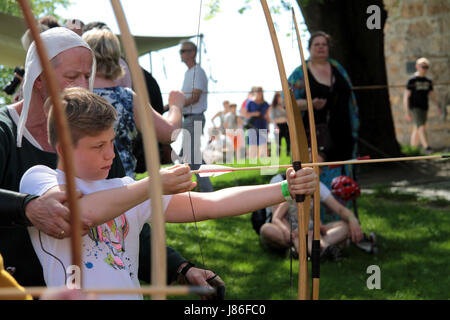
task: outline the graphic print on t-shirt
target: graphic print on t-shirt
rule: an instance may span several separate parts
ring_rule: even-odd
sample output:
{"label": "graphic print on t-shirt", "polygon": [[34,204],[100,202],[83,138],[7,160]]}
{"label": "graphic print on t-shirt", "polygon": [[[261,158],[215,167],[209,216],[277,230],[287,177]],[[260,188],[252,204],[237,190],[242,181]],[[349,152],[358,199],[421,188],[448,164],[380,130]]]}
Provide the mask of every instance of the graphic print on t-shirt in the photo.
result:
{"label": "graphic print on t-shirt", "polygon": [[[98,226],[90,229],[89,236],[95,243],[95,247],[90,248],[95,251],[94,256],[98,257],[100,255],[108,265],[115,269],[124,269],[125,267],[124,261],[125,243],[125,239],[128,233],[129,227],[125,214],[122,214],[120,217]],[[108,252],[103,252],[99,245],[102,241],[109,249]]]}

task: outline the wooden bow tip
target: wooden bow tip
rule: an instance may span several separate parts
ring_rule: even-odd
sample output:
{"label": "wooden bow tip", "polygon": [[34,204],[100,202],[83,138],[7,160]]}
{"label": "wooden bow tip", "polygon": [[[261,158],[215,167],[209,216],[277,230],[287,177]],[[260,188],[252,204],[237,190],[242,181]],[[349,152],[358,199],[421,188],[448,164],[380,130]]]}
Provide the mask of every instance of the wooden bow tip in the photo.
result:
{"label": "wooden bow tip", "polygon": [[[269,30],[278,67],[286,108],[289,130],[289,134],[291,138],[291,154],[294,168],[298,171],[302,167],[301,163],[309,161],[308,145],[305,132],[298,108],[294,108],[296,102],[292,92],[289,88],[281,51],[269,9],[266,0],[261,0],[261,3]],[[302,300],[308,299],[308,266],[306,258],[307,246],[306,240],[307,230],[306,220],[309,216],[309,196],[306,200],[301,197],[296,197],[297,207],[297,212],[299,228],[299,281],[298,298]]]}
{"label": "wooden bow tip", "polygon": [[[138,62],[138,56],[135,43],[129,29],[123,9],[119,0],[111,0],[111,4],[113,8],[121,33],[121,37],[129,66],[138,101],[138,107],[142,122],[142,133],[144,145],[145,156],[148,173],[151,178],[149,185],[149,194],[151,199],[152,211],[152,231],[151,248],[152,273],[151,277],[153,285],[164,286],[166,282],[167,274],[167,261],[165,239],[165,222],[162,203],[162,184],[159,169],[160,165],[159,152],[157,144],[157,138],[148,94],[143,75]],[[152,299],[165,299],[165,295],[154,295]]]}
{"label": "wooden bow tip", "polygon": [[[313,293],[313,299],[318,301],[319,297],[320,260],[320,190],[319,186],[320,182],[319,177],[320,175],[318,167],[316,165],[315,170],[317,177],[317,182],[318,186],[314,194],[314,217],[313,215],[314,227],[313,234],[314,238],[312,246],[312,251],[311,255],[312,263]],[[312,101],[312,97],[309,80],[306,62],[305,60],[298,26],[293,8],[292,9],[292,14],[295,27],[303,71],[304,76],[305,86],[310,132],[310,137],[312,160],[314,162],[318,162],[318,150],[314,112]]]}

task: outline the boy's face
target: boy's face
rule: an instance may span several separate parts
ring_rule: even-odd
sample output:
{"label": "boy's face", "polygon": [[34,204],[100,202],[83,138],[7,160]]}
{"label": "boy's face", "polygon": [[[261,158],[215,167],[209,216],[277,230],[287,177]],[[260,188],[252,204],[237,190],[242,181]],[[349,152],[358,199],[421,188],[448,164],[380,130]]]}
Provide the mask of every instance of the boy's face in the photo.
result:
{"label": "boy's face", "polygon": [[113,126],[96,136],[86,136],[80,139],[74,149],[74,159],[76,174],[77,177],[85,180],[99,180],[104,179],[107,177],[115,156],[114,147],[115,132]]}
{"label": "boy's face", "polygon": [[416,68],[420,75],[424,76],[427,72],[429,67],[426,63],[419,63],[421,64],[416,64]]}

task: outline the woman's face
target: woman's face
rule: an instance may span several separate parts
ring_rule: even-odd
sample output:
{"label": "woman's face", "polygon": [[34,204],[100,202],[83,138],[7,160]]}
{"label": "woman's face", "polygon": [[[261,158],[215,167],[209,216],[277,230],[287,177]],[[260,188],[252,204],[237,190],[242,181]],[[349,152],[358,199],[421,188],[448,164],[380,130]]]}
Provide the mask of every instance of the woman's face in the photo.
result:
{"label": "woman's face", "polygon": [[310,49],[310,54],[312,58],[323,58],[327,59],[328,58],[329,50],[328,43],[326,38],[322,36],[318,36],[313,39]]}
{"label": "woman's face", "polygon": [[258,89],[255,93],[255,100],[259,101],[264,99],[263,91],[262,89]]}

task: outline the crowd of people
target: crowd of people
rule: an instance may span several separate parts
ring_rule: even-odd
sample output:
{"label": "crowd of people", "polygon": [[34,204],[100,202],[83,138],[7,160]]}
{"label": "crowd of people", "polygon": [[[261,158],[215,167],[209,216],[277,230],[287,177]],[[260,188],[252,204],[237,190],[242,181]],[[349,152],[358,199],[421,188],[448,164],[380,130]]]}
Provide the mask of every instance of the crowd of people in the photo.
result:
{"label": "crowd of people", "polygon": [[[282,141],[284,138],[286,147],[286,155],[290,156],[290,140],[285,107],[282,100],[282,96],[280,92],[275,92],[270,105],[264,98],[264,92],[262,87],[252,87],[247,97],[238,111],[236,103],[232,103],[228,100],[223,101],[223,109],[215,114],[211,119],[213,126],[209,133],[210,138],[204,154],[210,162],[229,163],[246,159],[252,160],[259,159],[270,156],[272,152],[276,153],[276,156],[280,156]],[[276,148],[272,151],[270,143],[270,135],[271,123],[274,131],[272,134]]]}
{"label": "crowd of people", "polygon": [[[41,38],[46,47],[60,87],[74,146],[74,161],[82,214],[83,236],[83,270],[85,287],[139,287],[140,281],[150,282],[150,203],[147,199],[146,187],[151,178],[134,181],[142,157],[136,151],[141,126],[136,97],[127,63],[123,58],[118,37],[102,22],[85,24],[78,19],[69,19],[63,24],[49,16],[40,19]],[[284,175],[276,175],[268,185],[241,187],[215,191],[208,177],[198,177],[193,183],[191,172],[203,163],[216,161],[228,151],[233,155],[229,162],[243,158],[258,159],[269,156],[268,141],[270,124],[274,129],[278,155],[284,138],[288,156],[291,152],[287,117],[282,94],[275,91],[270,104],[265,100],[263,87],[254,86],[241,106],[229,101],[223,101],[223,109],[212,118],[213,124],[218,118],[220,123],[210,130],[210,141],[203,157],[199,147],[206,120],[208,81],[206,74],[196,60],[198,47],[191,40],[180,43],[180,58],[187,68],[181,89],[170,91],[167,105],[163,106],[159,87],[151,74],[145,72],[152,105],[146,106],[154,120],[158,140],[162,145],[172,143],[178,128],[183,130],[182,149],[178,157],[183,163],[160,170],[163,185],[165,218],[169,222],[180,223],[240,215],[257,210],[266,210],[266,221],[258,230],[262,246],[272,249],[291,249],[298,253],[295,239],[298,235],[291,198],[298,194],[311,195],[320,187],[321,200],[325,205],[321,213],[322,257],[338,260],[342,255],[338,245],[348,239],[357,244],[365,239],[359,219],[344,202],[334,197],[332,184],[338,176],[354,176],[352,167],[324,168],[320,174],[319,187],[314,169],[304,168],[295,173],[290,167]],[[19,89],[14,94],[13,103],[0,109],[0,265],[0,277],[14,277],[4,283],[26,286],[62,286],[67,280],[66,268],[70,263],[70,213],[66,205],[65,179],[61,148],[54,121],[48,83],[43,76],[35,44],[27,31],[21,39],[27,55]],[[330,37],[322,32],[312,33],[309,43],[310,58],[307,62],[321,160],[330,161],[354,159],[357,154],[358,108],[349,76],[341,64],[329,57]],[[198,268],[174,249],[167,245],[167,281],[205,286],[225,286],[219,276],[210,270]],[[307,134],[309,127],[303,69],[301,65],[293,71],[288,80],[302,114]],[[423,101],[414,90],[424,90],[415,83],[424,82],[427,61],[418,62],[418,77],[409,81],[406,101]],[[414,139],[426,144],[422,126],[427,116],[415,109],[413,116],[418,129]],[[118,299],[142,299],[141,295],[114,296]],[[220,154],[208,158],[207,150]],[[405,102],[405,108],[419,108]],[[199,192],[191,192],[198,184]],[[427,94],[433,87],[429,83]]]}

